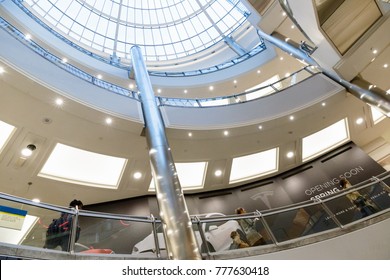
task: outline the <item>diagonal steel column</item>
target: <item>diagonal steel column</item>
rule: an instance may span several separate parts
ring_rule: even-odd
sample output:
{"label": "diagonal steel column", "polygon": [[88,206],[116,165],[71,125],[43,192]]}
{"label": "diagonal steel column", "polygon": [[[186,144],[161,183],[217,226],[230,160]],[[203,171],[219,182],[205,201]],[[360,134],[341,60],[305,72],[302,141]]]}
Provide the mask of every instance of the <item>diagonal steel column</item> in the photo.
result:
{"label": "diagonal steel column", "polygon": [[282,39],[280,34],[276,35],[280,38],[268,34],[259,29],[257,31],[259,36],[271,43],[282,50],[301,60],[305,61],[308,65],[316,66],[325,75],[334,81],[343,86],[352,94],[366,103],[370,105],[374,106],[379,109],[382,113],[388,117],[390,117],[390,96],[379,92],[360,87],[359,82],[350,82],[345,80],[335,73],[322,68],[310,55],[305,52]]}
{"label": "diagonal steel column", "polygon": [[165,132],[165,126],[155,98],[147,70],[139,47],[134,45],[131,49],[131,55],[134,73],[137,85],[140,91],[142,108],[146,130],[146,136],[149,149],[150,160],[156,191],[160,214],[163,225],[166,247],[171,258],[184,260],[187,259],[201,259],[201,257],[183,194]]}

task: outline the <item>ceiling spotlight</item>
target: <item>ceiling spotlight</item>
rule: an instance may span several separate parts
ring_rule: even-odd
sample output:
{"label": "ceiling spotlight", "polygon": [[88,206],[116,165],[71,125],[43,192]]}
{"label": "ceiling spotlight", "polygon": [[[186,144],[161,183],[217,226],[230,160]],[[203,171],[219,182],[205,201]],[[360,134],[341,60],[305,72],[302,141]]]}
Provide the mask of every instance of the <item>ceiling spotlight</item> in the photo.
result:
{"label": "ceiling spotlight", "polygon": [[192,135],[192,132],[189,132],[188,135],[190,137],[192,137],[193,133]]}
{"label": "ceiling spotlight", "polygon": [[107,117],[105,120],[106,124],[112,124],[113,120],[111,118]]}
{"label": "ceiling spotlight", "polygon": [[136,172],[133,174],[133,178],[138,180],[139,179],[142,177],[142,173],[140,172]]}
{"label": "ceiling spotlight", "polygon": [[291,121],[295,119],[295,118],[292,114],[289,118]]}
{"label": "ceiling spotlight", "polygon": [[364,119],[360,117],[360,119],[359,117],[356,121],[356,124],[360,125],[361,124],[364,122]]}
{"label": "ceiling spotlight", "polygon": [[230,135],[229,134],[229,131],[226,130],[222,133],[226,136]]}
{"label": "ceiling spotlight", "polygon": [[33,144],[28,144],[26,148],[22,149],[21,154],[26,157],[27,157],[31,156],[34,150],[36,150],[36,146]]}
{"label": "ceiling spotlight", "polygon": [[386,63],[386,65],[385,63],[383,67],[385,68],[388,68],[389,65]]}
{"label": "ceiling spotlight", "polygon": [[210,86],[209,89],[210,91],[214,90],[214,86]]}
{"label": "ceiling spotlight", "polygon": [[0,66],[0,74],[3,74],[5,72],[4,68]]}
{"label": "ceiling spotlight", "polygon": [[55,101],[56,105],[60,106],[63,105],[64,102],[63,99],[59,98],[58,97]]}
{"label": "ceiling spotlight", "polygon": [[287,158],[293,158],[294,156],[294,152],[291,151],[286,154]]}
{"label": "ceiling spotlight", "polygon": [[62,63],[67,63],[68,61],[68,59],[66,58],[62,58]]}
{"label": "ceiling spotlight", "polygon": [[218,177],[222,175],[222,171],[220,170],[216,170],[214,174],[216,174],[214,175]]}

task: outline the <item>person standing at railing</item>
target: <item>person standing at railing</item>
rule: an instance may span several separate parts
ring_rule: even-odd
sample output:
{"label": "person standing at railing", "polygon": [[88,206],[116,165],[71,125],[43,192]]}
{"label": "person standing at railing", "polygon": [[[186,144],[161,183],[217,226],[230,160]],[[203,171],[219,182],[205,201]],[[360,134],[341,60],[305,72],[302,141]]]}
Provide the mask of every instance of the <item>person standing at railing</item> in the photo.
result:
{"label": "person standing at railing", "polygon": [[[246,236],[249,245],[252,246],[264,245],[266,242],[263,237],[257,230],[255,226],[255,221],[249,218],[239,219],[238,221]],[[240,215],[242,214],[246,214],[247,213],[245,209],[241,207],[237,208],[235,212]]]}
{"label": "person standing at railing", "polygon": [[[79,225],[72,225],[73,221],[73,216],[68,213],[61,213],[61,216],[58,218],[53,220],[49,226],[46,233],[46,238],[44,248],[53,249],[59,246],[61,247],[62,251],[69,251],[69,246],[70,237],[72,226],[76,231],[76,237],[75,242],[79,239],[81,229]],[[83,203],[79,200],[74,199],[74,200],[70,202],[69,207],[74,208],[78,210],[82,209]]]}
{"label": "person standing at railing", "polygon": [[[365,217],[375,213],[379,211],[374,205],[369,202],[369,200],[358,191],[352,191],[354,192],[347,193],[346,196],[351,202],[351,203],[355,205],[362,215],[362,217]],[[340,182],[340,186],[344,189],[346,190],[352,186],[350,182],[347,179],[343,178]]]}

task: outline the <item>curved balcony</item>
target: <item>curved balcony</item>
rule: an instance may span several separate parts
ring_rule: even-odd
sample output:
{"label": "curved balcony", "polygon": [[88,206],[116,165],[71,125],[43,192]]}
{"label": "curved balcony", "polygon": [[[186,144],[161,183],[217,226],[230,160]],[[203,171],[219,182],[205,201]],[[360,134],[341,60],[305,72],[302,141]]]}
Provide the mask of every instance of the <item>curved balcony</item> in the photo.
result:
{"label": "curved balcony", "polygon": [[[298,250],[302,253],[294,257],[306,259],[309,255],[313,259],[332,258],[330,250],[334,249],[334,257],[350,259],[352,253],[354,259],[365,258],[388,258],[388,243],[385,235],[389,224],[390,210],[390,173],[386,172],[345,190],[335,192],[324,197],[280,208],[254,212],[240,215],[226,215],[215,213],[191,216],[199,247],[204,259],[221,259],[244,258],[260,259],[267,258],[291,258],[291,250]],[[134,216],[104,213],[73,209],[35,202],[5,194],[0,194],[3,215],[1,231],[0,255],[4,258],[37,259],[168,259],[159,219],[152,216]],[[76,231],[72,231],[68,236],[70,243],[69,250],[64,252],[59,249],[43,249],[46,237],[45,233],[51,220],[59,217],[61,213],[67,213],[73,216],[73,221],[81,226],[80,236],[76,243]],[[230,232],[234,230],[242,234],[243,230],[238,221],[242,219],[249,219],[254,221],[258,232],[262,234],[265,244],[237,250],[231,246]],[[364,217],[354,204],[349,201],[345,196],[357,191],[362,195],[379,211],[368,216]],[[371,233],[370,237],[352,251],[343,251],[344,245],[335,249],[341,242],[353,244],[361,241],[362,236],[366,236],[366,231]],[[325,255],[312,256],[312,250],[319,247]],[[111,246],[119,237],[122,245],[114,251]],[[18,217],[5,225],[8,216]],[[377,248],[369,253],[370,246]],[[367,247],[367,252],[360,248]]]}
{"label": "curved balcony", "polygon": [[[305,67],[289,76],[264,86],[260,86],[247,92],[217,98],[191,99],[157,97],[167,126],[182,128],[191,126],[192,129],[203,128],[219,128],[223,127],[247,125],[283,116],[302,108],[310,106],[323,100],[343,90],[343,88],[320,73],[315,68]],[[35,80],[46,85],[63,95],[87,105],[138,122],[142,122],[142,114],[140,110],[138,93],[98,78],[64,61],[59,57],[51,53],[35,42],[26,38],[24,34],[0,17],[0,26],[2,31],[0,36],[3,43],[0,50],[7,59],[7,63],[18,69]],[[197,116],[207,116],[211,115],[218,116],[212,119],[193,118],[188,116],[193,114],[195,110],[203,110],[208,110]],[[277,110],[270,110],[273,104],[277,104]],[[63,83],[65,76],[68,82]],[[13,48],[12,54],[8,51]],[[247,114],[242,114],[243,110]]]}

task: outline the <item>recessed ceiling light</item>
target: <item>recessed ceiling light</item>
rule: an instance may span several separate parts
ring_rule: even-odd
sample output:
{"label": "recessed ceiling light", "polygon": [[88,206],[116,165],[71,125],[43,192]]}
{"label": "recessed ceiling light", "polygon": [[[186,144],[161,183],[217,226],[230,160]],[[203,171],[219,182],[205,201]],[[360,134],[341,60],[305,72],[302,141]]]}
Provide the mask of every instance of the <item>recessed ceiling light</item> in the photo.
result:
{"label": "recessed ceiling light", "polygon": [[187,94],[188,92],[188,90],[186,88],[184,91],[184,94]]}
{"label": "recessed ceiling light", "polygon": [[112,124],[113,120],[109,117],[108,116],[105,120],[106,124]]}
{"label": "recessed ceiling light", "polygon": [[58,97],[55,101],[56,105],[60,106],[63,105],[64,102],[63,99],[59,98]]}
{"label": "recessed ceiling light", "polygon": [[214,175],[218,177],[222,175],[222,171],[220,170],[216,170],[214,174],[216,174]]}
{"label": "recessed ceiling light", "polygon": [[3,74],[5,71],[6,70],[2,67],[0,67],[0,74]]}
{"label": "recessed ceiling light", "polygon": [[62,58],[62,63],[67,63],[68,61],[68,59],[66,58]]}
{"label": "recessed ceiling light", "polygon": [[260,74],[261,72],[261,70],[257,70],[257,74]]}
{"label": "recessed ceiling light", "polygon": [[229,134],[229,131],[226,130],[222,133],[226,136],[230,135]]}
{"label": "recessed ceiling light", "polygon": [[295,25],[291,25],[291,29],[294,29],[295,27]]}
{"label": "recessed ceiling light", "polygon": [[26,157],[27,157],[31,156],[34,150],[36,150],[36,146],[33,144],[28,144],[26,148],[22,149],[21,154]]}
{"label": "recessed ceiling light", "polygon": [[142,173],[137,171],[137,173],[136,171],[133,175],[133,178],[138,180],[139,179],[142,177]]}
{"label": "recessed ceiling light", "polygon": [[284,57],[280,57],[281,62],[283,59],[284,61]]}
{"label": "recessed ceiling light", "polygon": [[286,12],[283,12],[282,15],[285,16],[287,15]]}
{"label": "recessed ceiling light", "polygon": [[133,89],[134,88],[134,84],[132,83],[130,83],[129,86],[130,89]]}
{"label": "recessed ceiling light", "polygon": [[237,80],[234,80],[233,83],[236,84],[237,84]]}
{"label": "recessed ceiling light", "polygon": [[291,121],[295,119],[295,118],[292,114],[289,118]]}
{"label": "recessed ceiling light", "polygon": [[262,130],[263,128],[262,124],[261,126],[260,124],[258,127],[259,130]]}
{"label": "recessed ceiling light", "polygon": [[192,135],[192,132],[189,132],[188,135],[190,137],[192,137],[193,133]]}
{"label": "recessed ceiling light", "polygon": [[97,79],[102,79],[104,77],[100,74],[98,74],[97,77]]}
{"label": "recessed ceiling light", "polygon": [[356,124],[360,125],[361,124],[364,122],[364,119],[361,117],[356,120]]}
{"label": "recessed ceiling light", "polygon": [[25,37],[26,40],[30,40],[32,38],[30,34],[26,34]]}
{"label": "recessed ceiling light", "polygon": [[162,90],[161,89],[157,89],[157,92],[160,93],[161,93]]}
{"label": "recessed ceiling light", "polygon": [[383,65],[384,68],[388,68],[388,64],[387,63]]}
{"label": "recessed ceiling light", "polygon": [[210,86],[209,89],[211,92],[214,88],[214,86]]}
{"label": "recessed ceiling light", "polygon": [[373,54],[377,54],[378,52],[378,50],[377,49],[373,49],[372,52]]}
{"label": "recessed ceiling light", "polygon": [[321,104],[324,108],[326,106],[326,102],[322,102]]}
{"label": "recessed ceiling light", "polygon": [[291,74],[290,73],[286,73],[285,76],[286,78],[290,76]]}
{"label": "recessed ceiling light", "polygon": [[294,157],[294,152],[290,151],[286,154],[287,158],[291,158]]}
{"label": "recessed ceiling light", "polygon": [[40,203],[40,199],[36,198],[32,199],[32,201],[36,203]]}

